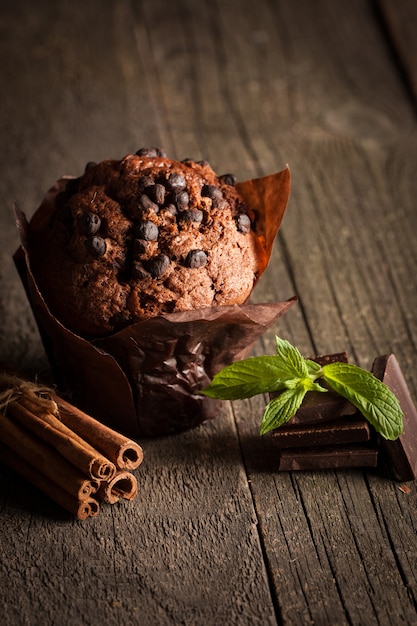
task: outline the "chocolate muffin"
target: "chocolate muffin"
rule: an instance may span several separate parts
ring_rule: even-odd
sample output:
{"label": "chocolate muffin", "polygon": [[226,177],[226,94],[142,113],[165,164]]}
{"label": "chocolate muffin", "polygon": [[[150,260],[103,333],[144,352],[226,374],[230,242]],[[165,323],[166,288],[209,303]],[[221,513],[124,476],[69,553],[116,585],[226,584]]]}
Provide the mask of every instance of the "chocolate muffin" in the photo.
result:
{"label": "chocolate muffin", "polygon": [[209,307],[244,303],[250,295],[259,272],[257,241],[254,230],[254,214],[245,204],[235,187],[235,178],[231,173],[218,177],[207,162],[188,159],[181,161],[169,160],[162,149],[144,148],[119,160],[108,160],[98,163],[88,163],[82,177],[63,180],[48,196],[49,209],[37,212],[31,221],[31,260],[33,273],[42,294],[52,313],[70,330],[85,337],[105,336],[136,322],[163,314]]}

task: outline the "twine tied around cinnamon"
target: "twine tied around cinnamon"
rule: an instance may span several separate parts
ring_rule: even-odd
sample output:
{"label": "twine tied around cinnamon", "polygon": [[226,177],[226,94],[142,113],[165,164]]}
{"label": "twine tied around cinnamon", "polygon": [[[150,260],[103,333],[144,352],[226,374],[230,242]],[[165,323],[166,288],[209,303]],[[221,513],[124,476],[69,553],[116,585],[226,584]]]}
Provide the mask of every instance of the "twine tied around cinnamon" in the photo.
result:
{"label": "twine tied around cinnamon", "polygon": [[52,413],[59,418],[59,412],[57,403],[52,399],[53,390],[46,386],[24,380],[13,374],[2,372],[0,374],[0,412],[5,412],[10,404],[17,402],[23,399],[38,407],[39,411]]}

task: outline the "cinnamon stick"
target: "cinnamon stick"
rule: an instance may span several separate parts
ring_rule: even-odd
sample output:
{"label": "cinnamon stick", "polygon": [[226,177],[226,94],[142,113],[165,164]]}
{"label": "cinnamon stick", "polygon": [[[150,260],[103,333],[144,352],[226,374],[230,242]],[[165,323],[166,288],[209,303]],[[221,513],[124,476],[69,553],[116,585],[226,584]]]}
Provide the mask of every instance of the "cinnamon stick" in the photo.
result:
{"label": "cinnamon stick", "polygon": [[100,487],[97,493],[97,497],[102,500],[111,504],[118,502],[120,498],[131,500],[137,495],[137,480],[133,475],[126,471],[118,471],[114,477],[109,481],[103,481],[100,485]]}
{"label": "cinnamon stick", "polygon": [[50,446],[42,441],[32,433],[8,417],[4,413],[0,413],[0,442],[13,451],[17,458],[23,458],[44,476],[44,482],[51,481],[78,500],[85,500],[98,490],[99,485],[98,481],[87,476],[66,459],[61,456]]}
{"label": "cinnamon stick", "polygon": [[109,428],[54,394],[52,390],[21,379],[8,371],[0,372],[0,459],[15,471],[79,519],[84,519],[97,515],[99,511],[99,500],[113,504],[121,498],[131,500],[137,495],[137,479],[126,470],[138,468],[143,458],[142,449],[137,443]]}
{"label": "cinnamon stick", "polygon": [[63,423],[101,452],[116,465],[118,469],[132,470],[137,468],[141,463],[143,459],[143,450],[137,443],[98,421],[92,417],[58,396],[53,396],[59,408],[60,417]]}
{"label": "cinnamon stick", "polygon": [[23,400],[13,403],[8,406],[7,412],[25,428],[29,430],[55,449],[80,470],[92,478],[99,480],[110,480],[116,473],[115,465],[62,423],[56,416],[49,412],[42,412],[38,415],[26,407],[33,406],[35,411],[34,403]]}
{"label": "cinnamon stick", "polygon": [[80,500],[61,488],[54,482],[46,480],[44,475],[31,465],[21,456],[0,442],[0,455],[2,462],[18,474],[25,480],[29,482],[63,508],[80,520],[84,520],[88,518],[97,515],[99,511],[99,502],[94,498],[90,497]]}

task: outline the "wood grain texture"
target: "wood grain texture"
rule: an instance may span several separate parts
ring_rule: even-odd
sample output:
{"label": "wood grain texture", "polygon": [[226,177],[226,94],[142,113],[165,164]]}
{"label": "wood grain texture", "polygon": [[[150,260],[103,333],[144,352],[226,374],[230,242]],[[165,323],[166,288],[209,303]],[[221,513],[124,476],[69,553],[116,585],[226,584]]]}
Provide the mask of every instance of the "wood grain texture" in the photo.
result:
{"label": "wood grain texture", "polygon": [[140,488],[139,497],[132,502],[103,508],[92,524],[85,525],[70,521],[55,507],[5,471],[3,475],[1,533],[4,548],[1,561],[2,609],[3,623],[14,624],[17,613],[23,623],[41,623],[59,623],[129,624],[133,623],[184,624],[222,623],[239,624],[276,624],[262,557],[250,492],[240,460],[240,451],[230,414],[224,414],[220,419],[201,428],[178,437],[148,443],[142,472],[137,472]]}
{"label": "wood grain texture", "polygon": [[[275,332],[295,343],[306,356],[347,350],[352,361],[369,368],[376,355],[395,351],[415,400],[417,391],[413,368],[417,343],[417,306],[416,129],[415,106],[392,48],[414,70],[411,39],[404,30],[413,19],[413,6],[397,3],[380,0],[393,31],[381,24],[381,13],[372,1],[242,0],[120,0],[79,2],[40,0],[32,12],[22,0],[2,0],[0,26],[1,76],[0,129],[2,140],[0,190],[0,361],[48,379],[49,369],[33,319],[11,259],[18,242],[11,209],[15,201],[30,217],[45,191],[62,173],[81,174],[87,161],[121,156],[144,145],[163,145],[172,157],[207,159],[219,173],[234,171],[240,180],[277,171],[289,164],[293,178],[290,204],[268,268],[257,287],[255,301],[283,300],[297,293],[300,302],[258,341],[254,354],[273,353]],[[142,442],[146,459],[137,472],[140,495],[131,503],[118,503],[82,525],[75,522],[3,466],[0,471],[0,613],[2,624],[167,624],[368,625],[417,624],[415,485],[403,494],[393,482],[373,472],[277,473],[270,438],[257,435],[266,398],[225,404],[217,420],[177,437]]]}

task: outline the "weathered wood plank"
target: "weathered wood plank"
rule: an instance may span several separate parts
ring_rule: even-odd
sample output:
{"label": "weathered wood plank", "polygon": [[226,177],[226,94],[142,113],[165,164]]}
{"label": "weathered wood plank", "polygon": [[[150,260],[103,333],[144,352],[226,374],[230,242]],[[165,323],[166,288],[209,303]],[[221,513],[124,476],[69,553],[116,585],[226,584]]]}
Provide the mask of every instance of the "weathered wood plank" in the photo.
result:
{"label": "weathered wood plank", "polygon": [[[162,145],[175,157],[207,158],[219,172],[233,170],[241,179],[278,170],[289,162],[294,187],[288,212],[268,270],[255,291],[257,301],[284,299],[297,292],[301,302],[259,342],[255,353],[272,352],[275,331],[296,343],[306,355],[347,349],[354,361],[369,367],[374,355],[395,350],[414,396],[417,388],[412,376],[416,342],[416,259],[415,198],[416,134],[414,114],[371,3],[327,0],[284,2],[237,0],[206,2],[151,0],[83,3],[40,0],[32,13],[22,0],[4,1],[1,46],[6,61],[0,68],[4,88],[0,106],[0,128],[3,140],[0,220],[0,358],[33,372],[48,368],[39,339],[11,261],[17,241],[9,208],[15,199],[30,216],[45,189],[62,173],[79,173],[86,161],[120,155],[144,145]],[[268,439],[258,437],[263,398],[225,406],[219,420],[173,439],[145,442],[145,461],[138,474],[141,494],[131,505],[118,505],[85,524],[74,523],[6,469],[0,471],[2,616],[6,624],[24,623],[153,624],[371,624],[416,623],[415,488],[403,495],[396,484],[368,472],[276,474]]]}
{"label": "weathered wood plank", "polygon": [[240,463],[240,453],[231,415],[226,413],[216,421],[184,435],[146,444],[146,459],[138,474],[140,492],[136,501],[102,508],[100,515],[84,524],[71,521],[53,505],[7,471],[2,472],[2,512],[0,523],[3,550],[0,562],[0,578],[2,585],[2,624],[29,623],[56,623],[129,624],[138,620],[144,624],[193,624],[219,623],[242,624],[276,624],[261,554],[256,520],[245,474]]}

